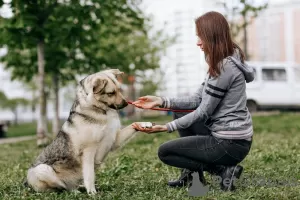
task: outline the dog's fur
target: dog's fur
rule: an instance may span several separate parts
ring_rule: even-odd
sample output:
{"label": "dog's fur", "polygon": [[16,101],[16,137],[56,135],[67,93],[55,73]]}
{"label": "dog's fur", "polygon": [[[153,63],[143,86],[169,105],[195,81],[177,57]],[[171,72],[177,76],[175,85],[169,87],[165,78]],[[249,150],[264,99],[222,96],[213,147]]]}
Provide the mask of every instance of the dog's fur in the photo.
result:
{"label": "dog's fur", "polygon": [[45,148],[28,171],[27,176],[27,184],[38,192],[42,192],[60,190],[76,190],[83,181],[83,183],[88,193],[96,194],[95,183],[95,170],[103,161],[109,152],[121,146],[136,134],[136,130],[129,126],[121,130],[121,126],[117,110],[126,107],[127,103],[120,91],[120,86],[115,76],[123,73],[116,69],[112,69],[93,74],[80,81],[77,90],[76,99],[71,109],[68,120],[64,123],[61,130],[51,144]]}

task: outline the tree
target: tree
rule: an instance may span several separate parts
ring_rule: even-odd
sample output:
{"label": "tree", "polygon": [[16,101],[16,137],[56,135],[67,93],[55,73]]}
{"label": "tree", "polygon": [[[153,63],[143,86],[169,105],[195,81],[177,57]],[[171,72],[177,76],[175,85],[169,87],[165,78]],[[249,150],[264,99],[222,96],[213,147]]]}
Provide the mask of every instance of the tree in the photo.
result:
{"label": "tree", "polygon": [[14,123],[15,125],[18,124],[18,107],[21,106],[26,106],[30,103],[29,102],[27,99],[23,98],[13,98],[11,99],[7,99],[6,103],[4,104],[4,108],[9,109],[14,115]]}
{"label": "tree", "polygon": [[0,103],[0,107],[3,107],[1,105],[4,105],[6,103],[7,99],[7,98],[4,92],[0,91]]}
{"label": "tree", "polygon": [[[145,19],[142,13],[138,8],[138,1],[132,0],[116,0],[108,1],[104,0],[86,1],[73,0],[65,1],[47,1],[43,0],[33,1],[19,1],[13,0],[11,3],[14,15],[11,19],[1,19],[0,45],[7,45],[8,49],[8,55],[4,57],[7,68],[11,69],[13,77],[26,81],[31,80],[34,75],[38,74],[39,100],[39,104],[40,110],[38,120],[37,134],[38,138],[38,145],[42,145],[43,141],[46,136],[46,116],[45,73],[53,77],[53,85],[56,102],[56,113],[58,106],[58,90],[59,86],[64,84],[62,80],[66,81],[74,79],[76,74],[89,73],[110,67],[117,67],[129,72],[132,61],[138,59],[127,59],[126,53],[130,44],[121,40],[126,37],[128,42],[134,43],[132,36],[143,38],[144,42],[149,45],[150,41],[145,28]],[[149,48],[149,46],[145,46],[139,58],[140,63],[147,62],[157,62],[156,48]],[[146,48],[153,56],[152,58],[144,52]],[[152,66],[157,67],[158,63]],[[134,53],[134,48],[130,50]]]}
{"label": "tree", "polygon": [[233,2],[226,1],[222,2],[221,3],[225,10],[226,16],[229,20],[232,36],[236,39],[240,35],[242,30],[242,40],[243,48],[246,58],[248,58],[248,45],[247,26],[251,24],[252,20],[258,16],[260,12],[267,8],[268,4],[268,3],[256,6],[254,4],[252,0],[238,0],[236,4],[229,4]]}
{"label": "tree", "polygon": [[29,106],[31,107],[32,117],[32,121],[33,123],[36,119],[35,114],[39,98],[38,100],[38,87],[36,83],[34,82],[37,81],[33,78],[30,82],[26,82],[25,89],[31,93],[30,105]]}
{"label": "tree", "polygon": [[28,105],[30,101],[24,98],[13,98],[11,99],[7,98],[4,92],[0,91],[0,108],[5,109],[9,109],[14,115],[14,123],[17,124],[18,122],[18,115],[17,108],[20,106],[26,106]]}

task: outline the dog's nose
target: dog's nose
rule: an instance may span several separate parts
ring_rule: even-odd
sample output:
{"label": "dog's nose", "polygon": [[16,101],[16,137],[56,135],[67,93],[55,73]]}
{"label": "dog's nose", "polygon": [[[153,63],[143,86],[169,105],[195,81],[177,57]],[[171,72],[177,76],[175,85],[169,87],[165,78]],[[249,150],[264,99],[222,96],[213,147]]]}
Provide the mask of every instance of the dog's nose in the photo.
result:
{"label": "dog's nose", "polygon": [[123,100],[123,105],[125,108],[128,104],[129,103],[125,100]]}
{"label": "dog's nose", "polygon": [[123,100],[121,104],[117,105],[115,105],[116,109],[120,109],[125,108],[128,104],[129,103],[125,100]]}

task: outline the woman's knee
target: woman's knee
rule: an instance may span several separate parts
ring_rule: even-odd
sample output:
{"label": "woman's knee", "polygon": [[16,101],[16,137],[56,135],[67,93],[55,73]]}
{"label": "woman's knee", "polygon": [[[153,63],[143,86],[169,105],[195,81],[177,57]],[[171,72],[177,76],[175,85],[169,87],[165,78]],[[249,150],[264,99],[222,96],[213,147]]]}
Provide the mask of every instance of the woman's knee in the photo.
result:
{"label": "woman's knee", "polygon": [[167,158],[171,153],[172,151],[172,146],[168,143],[170,142],[166,142],[161,145],[160,146],[158,149],[158,156],[161,161],[165,162]]}
{"label": "woman's knee", "polygon": [[167,152],[164,146],[164,144],[163,144],[159,147],[158,152],[158,156],[161,161],[163,161],[166,156],[167,156]]}

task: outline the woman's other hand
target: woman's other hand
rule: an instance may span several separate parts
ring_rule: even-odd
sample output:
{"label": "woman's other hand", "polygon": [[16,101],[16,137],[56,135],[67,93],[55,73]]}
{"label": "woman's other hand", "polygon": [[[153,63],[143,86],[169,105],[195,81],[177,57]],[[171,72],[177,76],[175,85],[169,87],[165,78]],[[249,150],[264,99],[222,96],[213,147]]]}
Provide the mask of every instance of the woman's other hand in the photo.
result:
{"label": "woman's other hand", "polygon": [[143,132],[150,133],[154,133],[167,131],[167,126],[165,125],[154,125],[151,127],[144,126],[143,122],[134,122],[136,123],[132,123],[132,127],[137,130]]}
{"label": "woman's other hand", "polygon": [[138,100],[133,102],[132,104],[139,108],[148,109],[149,109],[153,108],[157,106],[161,106],[162,104],[163,103],[161,98],[160,97],[152,96],[145,96],[138,98]]}

